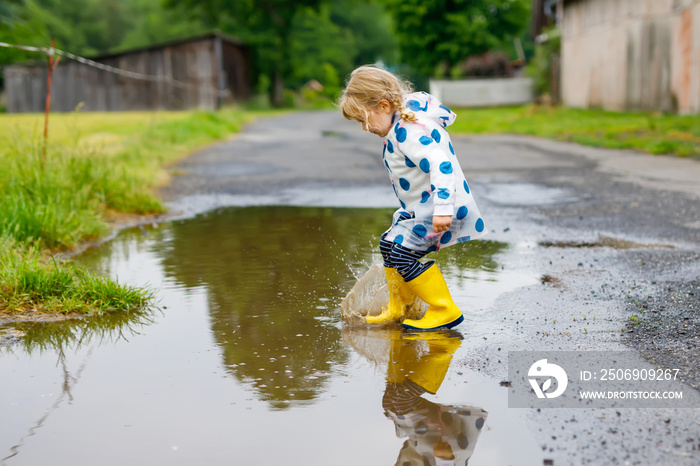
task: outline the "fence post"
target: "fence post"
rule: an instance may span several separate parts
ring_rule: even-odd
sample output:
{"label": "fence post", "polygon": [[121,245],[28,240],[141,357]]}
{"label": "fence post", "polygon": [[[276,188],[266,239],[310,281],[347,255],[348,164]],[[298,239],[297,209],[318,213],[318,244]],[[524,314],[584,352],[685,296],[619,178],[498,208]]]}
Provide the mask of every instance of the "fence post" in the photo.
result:
{"label": "fence post", "polygon": [[49,119],[51,96],[52,75],[53,71],[58,64],[61,57],[57,56],[54,60],[55,50],[55,40],[52,39],[50,48],[48,52],[48,67],[47,90],[45,109],[44,138],[44,144],[43,146],[41,163],[43,168],[45,164],[48,136]]}

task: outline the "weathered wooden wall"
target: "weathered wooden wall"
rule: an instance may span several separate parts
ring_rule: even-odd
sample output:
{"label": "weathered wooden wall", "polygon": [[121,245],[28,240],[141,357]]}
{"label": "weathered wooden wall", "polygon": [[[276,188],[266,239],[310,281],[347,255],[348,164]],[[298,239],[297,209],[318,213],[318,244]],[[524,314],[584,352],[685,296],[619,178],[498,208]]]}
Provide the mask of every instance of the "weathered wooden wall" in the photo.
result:
{"label": "weathered wooden wall", "polygon": [[565,105],[581,107],[598,107],[615,110],[655,110],[667,112],[700,113],[700,0],[569,0],[564,2],[562,34],[562,94]]}
{"label": "weathered wooden wall", "polygon": [[247,66],[243,67],[241,63],[249,63],[249,58],[246,50],[231,43],[227,42],[222,42],[222,46],[223,64],[225,87],[230,90],[233,101],[243,101],[248,99],[252,94],[252,90],[250,86],[249,70]]}
{"label": "weathered wooden wall", "polygon": [[[51,107],[53,111],[65,112],[72,111],[79,105],[86,111],[167,110],[200,109],[215,109],[224,103],[245,99],[250,95],[249,74],[249,61],[244,48],[212,34],[212,36],[169,45],[108,56],[99,57],[93,60],[116,68],[162,78],[157,81],[148,81],[121,76],[64,58],[54,72],[53,77]],[[5,70],[8,112],[39,112],[44,110],[47,81],[47,70],[45,64],[8,66]]]}

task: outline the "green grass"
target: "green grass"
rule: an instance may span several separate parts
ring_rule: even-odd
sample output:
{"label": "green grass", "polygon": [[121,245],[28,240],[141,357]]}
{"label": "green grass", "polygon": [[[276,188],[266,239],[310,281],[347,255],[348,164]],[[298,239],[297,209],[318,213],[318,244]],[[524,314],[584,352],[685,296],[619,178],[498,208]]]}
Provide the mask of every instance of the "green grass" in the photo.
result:
{"label": "green grass", "polygon": [[451,128],[451,132],[478,134],[488,134],[503,133],[530,135],[594,146],[615,149],[632,149],[654,154],[664,154],[696,158],[700,157],[700,115],[682,116],[645,113],[622,113],[599,110],[590,110],[555,107],[531,106],[479,109],[455,109],[459,116]]}
{"label": "green grass", "polygon": [[251,113],[230,109],[225,111],[166,114],[85,114],[52,116],[52,128],[68,121],[73,128],[52,132],[46,158],[42,161],[42,142],[29,127],[39,116],[0,115],[0,127],[11,127],[19,122],[24,124],[15,133],[11,129],[0,143],[0,162],[4,169],[0,174],[0,231],[21,242],[55,251],[69,249],[83,241],[98,238],[108,230],[104,215],[110,212],[143,214],[163,212],[164,207],[153,193],[154,187],[166,181],[164,166],[180,158],[193,149],[235,133],[251,117]]}
{"label": "green grass", "polygon": [[151,296],[148,291],[129,288],[66,263],[60,263],[52,259],[54,252],[69,250],[82,242],[96,239],[110,231],[106,218],[116,213],[147,214],[164,212],[164,206],[154,194],[154,188],[167,181],[164,167],[195,149],[238,132],[243,124],[255,115],[250,112],[232,108],[216,112],[140,113],[83,113],[51,115],[50,139],[45,159],[42,155],[43,115],[0,115],[0,222],[0,310],[13,312],[32,308],[52,312],[100,313],[108,310],[137,308],[145,305]]}
{"label": "green grass", "polygon": [[52,258],[48,258],[37,248],[24,245],[4,236],[0,241],[0,308],[7,312],[21,312],[28,309],[57,313],[68,313],[101,314],[108,311],[123,310],[129,311],[143,309],[152,299],[152,291],[121,285],[107,278],[87,272],[71,263],[61,263]]}
{"label": "green grass", "polygon": [[[77,144],[83,148],[90,147],[101,150],[105,149],[115,153],[136,136],[143,133],[145,129],[163,123],[187,117],[189,112],[77,112],[69,113],[51,113],[50,118],[49,140],[51,144],[59,145],[72,148]],[[31,141],[38,140],[43,137],[44,119],[44,114],[0,114],[0,142],[3,146],[14,141]]]}

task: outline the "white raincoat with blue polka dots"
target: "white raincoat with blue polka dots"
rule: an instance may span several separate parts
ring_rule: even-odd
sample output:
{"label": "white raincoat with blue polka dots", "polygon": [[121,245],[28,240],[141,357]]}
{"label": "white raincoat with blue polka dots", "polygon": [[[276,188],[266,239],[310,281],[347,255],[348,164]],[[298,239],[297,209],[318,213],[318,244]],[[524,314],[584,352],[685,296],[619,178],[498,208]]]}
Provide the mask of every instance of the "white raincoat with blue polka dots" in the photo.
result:
{"label": "white raincoat with blue polka dots", "polygon": [[[394,117],[393,126],[385,138],[383,159],[401,207],[395,212],[392,225],[386,233],[385,239],[417,251],[432,251],[482,236],[488,232],[459,163],[445,127],[453,123],[457,116],[430,94],[421,92],[407,95],[404,99],[405,108],[416,114],[417,122],[402,121],[398,112]],[[453,220],[450,228],[445,232],[433,233],[432,220],[434,215],[451,215]]]}

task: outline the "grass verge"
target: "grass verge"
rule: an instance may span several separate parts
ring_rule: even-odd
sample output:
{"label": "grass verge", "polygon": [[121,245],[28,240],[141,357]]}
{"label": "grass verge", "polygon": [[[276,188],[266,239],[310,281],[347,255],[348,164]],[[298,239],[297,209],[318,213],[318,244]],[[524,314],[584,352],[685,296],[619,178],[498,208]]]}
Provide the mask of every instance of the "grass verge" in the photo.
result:
{"label": "grass verge", "polygon": [[164,166],[180,158],[191,150],[236,133],[254,114],[236,109],[228,109],[217,112],[143,113],[81,113],[51,116],[50,142],[45,159],[42,155],[43,146],[37,130],[44,123],[41,115],[0,115],[0,165],[0,258],[0,311],[17,312],[33,309],[55,313],[100,313],[111,310],[130,310],[145,306],[152,296],[151,292],[121,285],[109,279],[88,272],[72,264],[56,261],[51,254],[73,248],[85,241],[97,239],[110,229],[105,219],[113,213],[148,214],[164,212],[164,208],[152,189],[164,180]]}
{"label": "grass verge", "polygon": [[645,113],[622,113],[599,110],[579,109],[528,105],[519,107],[456,110],[459,116],[450,131],[475,134],[490,134],[501,133],[524,134],[577,143],[585,145],[615,149],[632,149],[654,154],[666,154],[684,157],[700,158],[700,115],[682,116]]}
{"label": "grass verge", "polygon": [[68,262],[60,263],[55,260],[50,260],[36,248],[26,246],[4,236],[0,241],[0,288],[2,295],[0,307],[11,313],[22,312],[29,309],[36,309],[46,312],[66,314],[98,314],[116,310],[133,311],[145,307],[153,298],[152,291],[121,285],[110,279],[91,273]]}

